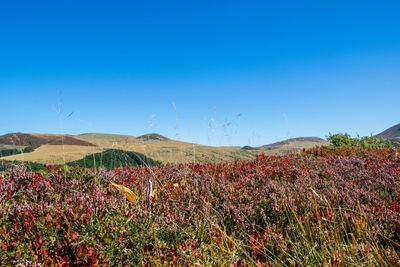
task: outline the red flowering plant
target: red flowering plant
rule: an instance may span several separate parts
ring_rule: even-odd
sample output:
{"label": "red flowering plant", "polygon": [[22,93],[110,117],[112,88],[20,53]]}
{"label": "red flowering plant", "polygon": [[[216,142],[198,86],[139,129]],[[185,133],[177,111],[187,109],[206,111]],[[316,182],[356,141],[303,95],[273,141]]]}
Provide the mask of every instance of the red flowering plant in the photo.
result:
{"label": "red flowering plant", "polygon": [[28,172],[21,166],[0,175],[0,263],[18,265],[24,261],[46,265],[169,265],[173,266],[190,265],[326,265],[345,264],[366,265],[399,264],[400,244],[399,202],[400,198],[400,162],[393,154],[394,149],[365,150],[357,148],[345,148],[333,150],[319,148],[284,156],[272,156],[260,155],[255,160],[223,163],[205,163],[144,167],[92,170],[80,168],[52,168],[39,172]]}

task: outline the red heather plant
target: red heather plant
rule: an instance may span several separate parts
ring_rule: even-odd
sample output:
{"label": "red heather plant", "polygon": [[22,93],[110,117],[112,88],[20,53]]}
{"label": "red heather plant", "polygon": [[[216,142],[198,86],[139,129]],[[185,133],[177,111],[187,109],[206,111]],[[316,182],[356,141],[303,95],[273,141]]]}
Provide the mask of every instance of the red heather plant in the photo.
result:
{"label": "red heather plant", "polygon": [[[258,156],[255,160],[242,162],[170,165],[147,168],[121,168],[111,171],[101,170],[97,173],[87,169],[73,168],[62,170],[54,167],[39,173],[27,173],[22,167],[17,167],[0,177],[0,260],[1,264],[84,265],[230,265],[238,266],[247,265],[399,265],[400,237],[400,162],[393,149],[367,150],[346,148],[332,151],[319,148],[306,151],[301,154],[284,156]],[[138,198],[131,201],[110,183],[130,189]],[[150,197],[149,178],[153,182],[154,194]]]}

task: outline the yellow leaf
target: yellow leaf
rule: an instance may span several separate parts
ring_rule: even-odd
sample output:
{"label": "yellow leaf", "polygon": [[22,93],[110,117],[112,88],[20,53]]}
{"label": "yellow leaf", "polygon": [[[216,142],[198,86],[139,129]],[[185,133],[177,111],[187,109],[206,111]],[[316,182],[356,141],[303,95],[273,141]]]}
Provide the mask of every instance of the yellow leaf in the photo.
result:
{"label": "yellow leaf", "polygon": [[135,193],[134,193],[128,188],[122,185],[119,185],[111,182],[112,185],[116,188],[122,190],[125,194],[127,199],[132,203],[134,199],[138,199],[138,198]]}

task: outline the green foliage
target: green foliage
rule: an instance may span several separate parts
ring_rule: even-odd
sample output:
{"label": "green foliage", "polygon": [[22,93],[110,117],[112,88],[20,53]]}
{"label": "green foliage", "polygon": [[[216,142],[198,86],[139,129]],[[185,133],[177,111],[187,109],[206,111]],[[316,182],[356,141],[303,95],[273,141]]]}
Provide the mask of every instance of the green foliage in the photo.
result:
{"label": "green foliage", "polygon": [[332,144],[331,148],[336,149],[334,148],[349,147],[357,147],[367,149],[372,149],[389,148],[393,147],[393,145],[390,140],[385,140],[382,138],[378,138],[380,139],[370,136],[365,136],[360,138],[354,137],[356,138],[352,138],[348,133],[342,134],[341,133],[335,134],[331,134],[331,132],[327,138],[327,140]]}
{"label": "green foliage", "polygon": [[33,145],[31,146],[25,147],[22,151],[22,153],[28,153],[33,152],[37,147],[38,149],[39,145]]}
{"label": "green foliage", "polygon": [[33,146],[28,146],[22,149],[9,149],[1,150],[0,153],[0,157],[4,157],[8,156],[13,155],[24,153],[28,153],[33,152],[37,147],[38,149],[39,145],[31,145]]}
{"label": "green foliage", "polygon": [[75,161],[67,163],[67,165],[72,166],[77,166],[81,167],[92,168],[103,167],[107,169],[112,169],[120,167],[150,166],[161,165],[161,162],[156,161],[140,153],[115,149],[108,149],[106,151],[87,156],[82,159]]}

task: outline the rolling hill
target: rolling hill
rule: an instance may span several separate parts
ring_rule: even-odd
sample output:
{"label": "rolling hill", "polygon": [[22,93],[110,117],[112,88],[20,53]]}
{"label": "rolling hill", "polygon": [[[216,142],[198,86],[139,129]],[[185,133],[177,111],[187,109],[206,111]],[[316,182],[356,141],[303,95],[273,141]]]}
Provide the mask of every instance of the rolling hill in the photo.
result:
{"label": "rolling hill", "polygon": [[388,139],[393,142],[400,142],[400,124],[398,124],[391,127],[376,135],[375,136],[375,137],[380,138]]}
{"label": "rolling hill", "polygon": [[194,152],[196,162],[225,161],[242,160],[251,159],[261,152],[244,151],[237,147],[219,147],[207,146],[184,142],[170,139],[158,134],[147,134],[140,136],[137,138],[132,136],[96,133],[86,133],[75,137],[94,144],[103,149],[122,149],[128,151],[139,152],[155,160],[165,163],[181,163],[192,162],[194,159]]}
{"label": "rolling hill", "polygon": [[24,133],[16,132],[18,133],[11,133],[0,136],[0,144],[6,145],[21,146],[30,146],[53,145],[68,145],[89,146],[94,146],[92,143],[82,140],[76,138],[70,135],[45,134],[40,134]]}
{"label": "rolling hill", "polygon": [[172,140],[168,138],[158,134],[154,133],[149,133],[151,134],[140,135],[142,136],[137,137],[137,139],[145,141],[167,141]]}
{"label": "rolling hill", "polygon": [[161,165],[161,162],[155,161],[148,157],[140,153],[121,150],[119,149],[108,149],[100,153],[96,153],[92,155],[87,155],[82,159],[70,162],[66,165],[84,167],[88,168],[97,167],[103,167],[107,169],[111,169],[115,168],[128,166],[129,167],[144,166],[148,166]]}
{"label": "rolling hill", "polygon": [[292,138],[266,145],[257,147],[252,147],[248,146],[242,147],[242,150],[255,150],[264,151],[264,153],[268,152],[272,152],[275,154],[285,154],[300,151],[304,148],[310,148],[316,146],[322,146],[331,144],[327,141],[318,137],[299,137],[295,138]]}

